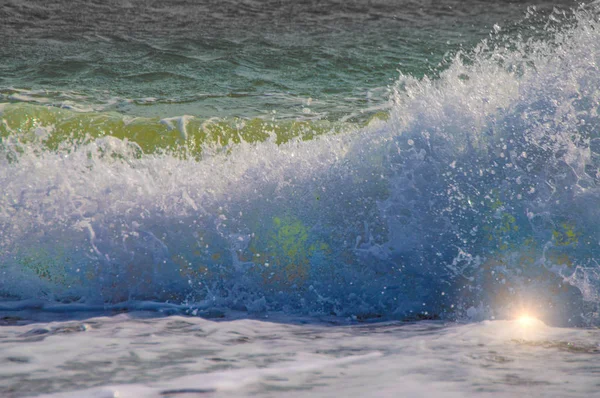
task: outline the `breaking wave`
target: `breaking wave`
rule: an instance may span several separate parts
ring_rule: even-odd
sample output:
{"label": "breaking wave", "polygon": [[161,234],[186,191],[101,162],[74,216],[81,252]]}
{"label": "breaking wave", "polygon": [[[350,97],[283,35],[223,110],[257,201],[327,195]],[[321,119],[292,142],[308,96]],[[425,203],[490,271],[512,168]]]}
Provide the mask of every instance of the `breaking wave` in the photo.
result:
{"label": "breaking wave", "polygon": [[596,9],[591,6],[547,28],[552,39],[496,39],[483,42],[469,53],[458,53],[436,79],[401,76],[393,90],[389,114],[364,125],[333,125],[319,122],[201,121],[188,117],[165,119],[128,119],[112,113],[80,113],[41,105],[4,104],[0,133],[0,294],[12,302],[78,303],[91,306],[144,301],[180,303],[190,310],[224,308],[253,312],[274,311],[335,314],[342,316],[400,318],[504,317],[523,307],[552,323],[596,323],[600,268],[596,259],[600,250],[600,23]]}

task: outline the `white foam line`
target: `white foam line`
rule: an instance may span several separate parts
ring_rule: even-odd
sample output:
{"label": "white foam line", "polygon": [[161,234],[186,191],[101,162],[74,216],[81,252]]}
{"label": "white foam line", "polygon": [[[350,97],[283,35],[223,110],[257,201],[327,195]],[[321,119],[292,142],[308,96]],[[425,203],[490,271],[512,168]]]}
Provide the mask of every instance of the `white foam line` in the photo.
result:
{"label": "white foam line", "polygon": [[181,137],[185,140],[188,138],[187,127],[188,122],[194,117],[186,114],[185,115],[176,117],[160,119],[160,123],[167,126],[168,130],[170,131],[176,128],[179,130]]}
{"label": "white foam line", "polygon": [[32,97],[27,95],[15,94],[9,95],[9,99],[24,102],[44,103],[48,103],[49,99],[41,97],[37,98]]}

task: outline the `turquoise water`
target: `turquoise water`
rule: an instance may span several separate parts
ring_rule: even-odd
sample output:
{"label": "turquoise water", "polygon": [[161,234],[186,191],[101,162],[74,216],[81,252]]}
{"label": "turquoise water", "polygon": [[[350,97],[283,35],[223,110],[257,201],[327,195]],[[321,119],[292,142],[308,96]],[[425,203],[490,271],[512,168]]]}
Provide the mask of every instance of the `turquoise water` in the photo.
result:
{"label": "turquoise water", "polygon": [[181,313],[202,314],[211,310],[337,316],[357,320],[386,319],[503,319],[524,308],[553,325],[592,325],[598,323],[599,161],[598,99],[600,50],[597,7],[530,3],[303,2],[167,3],[133,1],[113,4],[26,1],[4,3],[0,11],[5,42],[0,48],[0,188],[0,309],[5,312],[44,309],[51,311],[162,309],[164,304]]}

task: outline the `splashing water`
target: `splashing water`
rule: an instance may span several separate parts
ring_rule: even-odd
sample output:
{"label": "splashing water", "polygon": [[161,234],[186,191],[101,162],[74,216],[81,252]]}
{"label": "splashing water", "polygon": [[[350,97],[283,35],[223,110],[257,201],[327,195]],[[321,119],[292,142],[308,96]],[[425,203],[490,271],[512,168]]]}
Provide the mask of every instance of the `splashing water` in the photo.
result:
{"label": "splashing water", "polygon": [[[112,128],[83,140],[62,139],[49,146],[55,124],[33,118],[31,104],[21,109],[29,124],[13,125],[8,118],[2,119],[0,150],[0,295],[15,300],[94,304],[136,303],[143,300],[184,303],[192,310],[219,307],[254,312],[277,311],[332,314],[361,317],[474,317],[505,316],[516,307],[531,307],[548,323],[594,323],[598,296],[598,268],[600,205],[600,118],[600,25],[596,8],[578,9],[572,22],[563,22],[549,40],[519,39],[482,42],[471,54],[459,53],[437,79],[401,77],[395,86],[389,118],[349,132],[320,134],[307,141],[299,138],[282,143],[272,136],[256,143],[246,140],[222,146],[207,143],[197,157],[167,151],[143,151],[144,127],[134,136],[111,134]],[[183,117],[186,138],[202,128]],[[72,128],[87,131],[81,116]]]}

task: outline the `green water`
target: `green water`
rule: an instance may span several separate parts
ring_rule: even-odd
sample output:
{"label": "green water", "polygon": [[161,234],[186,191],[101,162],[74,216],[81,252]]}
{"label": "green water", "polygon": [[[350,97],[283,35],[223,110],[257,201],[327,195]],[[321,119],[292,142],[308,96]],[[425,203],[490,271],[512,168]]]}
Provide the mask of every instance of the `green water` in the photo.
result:
{"label": "green water", "polygon": [[334,134],[352,130],[374,121],[387,119],[387,114],[382,112],[374,114],[366,121],[358,123],[343,123],[324,120],[309,121],[256,118],[247,119],[237,118],[211,119],[189,118],[161,119],[157,117],[132,117],[116,112],[78,112],[57,107],[18,103],[6,103],[2,105],[0,132],[0,137],[4,142],[4,146],[13,145],[17,152],[33,143],[39,148],[50,150],[68,150],[74,146],[84,144],[105,136],[126,140],[135,146],[134,152],[145,153],[167,152],[186,157],[196,157],[200,155],[203,147],[225,147],[243,142],[251,143],[261,141],[272,140],[278,144],[286,142],[293,138],[310,139],[315,136],[327,133]]}

